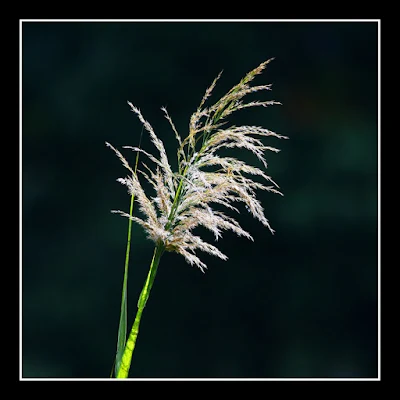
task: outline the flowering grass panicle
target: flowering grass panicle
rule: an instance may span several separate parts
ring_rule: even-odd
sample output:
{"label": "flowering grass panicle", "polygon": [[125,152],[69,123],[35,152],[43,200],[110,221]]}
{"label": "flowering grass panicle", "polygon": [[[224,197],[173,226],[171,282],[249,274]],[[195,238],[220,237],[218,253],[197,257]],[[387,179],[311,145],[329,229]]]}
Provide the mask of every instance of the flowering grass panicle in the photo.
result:
{"label": "flowering grass panicle", "polygon": [[[229,126],[226,118],[236,111],[246,108],[260,106],[265,107],[281,103],[274,101],[253,101],[245,103],[244,99],[247,94],[271,89],[271,85],[250,86],[253,79],[263,71],[272,58],[262,63],[250,72],[236,85],[210,107],[205,105],[222,73],[220,73],[205,93],[197,109],[190,118],[188,135],[184,138],[180,136],[166,109],[161,108],[176,137],[178,147],[177,151],[178,171],[173,172],[163,143],[157,136],[149,122],[145,120],[140,110],[128,101],[129,106],[142,123],[157,151],[157,157],[137,147],[123,146],[128,149],[145,154],[154,165],[152,168],[142,162],[143,169],[136,174],[123,155],[110,144],[106,143],[117,155],[130,173],[126,178],[118,178],[119,182],[127,187],[130,194],[134,196],[142,216],[134,216],[119,210],[113,212],[121,214],[142,226],[153,241],[162,245],[165,250],[180,253],[189,264],[198,266],[203,272],[206,266],[196,254],[196,249],[226,260],[227,256],[215,246],[206,242],[192,232],[196,227],[203,226],[214,234],[215,240],[220,238],[223,230],[230,230],[253,241],[252,236],[242,228],[235,219],[218,210],[213,209],[213,204],[219,204],[230,210],[238,212],[237,203],[243,203],[249,212],[274,234],[260,202],[256,197],[256,190],[264,190],[282,195],[277,184],[261,169],[236,158],[218,155],[218,150],[225,148],[238,148],[247,150],[254,154],[264,168],[268,168],[265,156],[266,151],[279,152],[276,148],[264,145],[261,139],[265,137],[287,138],[270,130],[257,126]],[[139,178],[149,181],[156,195],[150,198],[145,192]],[[263,183],[255,180],[256,176],[263,179]]]}

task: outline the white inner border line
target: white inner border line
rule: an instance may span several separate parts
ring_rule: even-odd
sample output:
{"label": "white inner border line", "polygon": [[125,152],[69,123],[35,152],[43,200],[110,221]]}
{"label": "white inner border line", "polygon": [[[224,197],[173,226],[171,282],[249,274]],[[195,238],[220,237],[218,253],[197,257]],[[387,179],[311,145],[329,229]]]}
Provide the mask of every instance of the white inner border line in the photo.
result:
{"label": "white inner border line", "polygon": [[20,19],[19,22],[19,264],[19,379],[26,381],[77,381],[81,380],[88,381],[122,381],[117,379],[103,378],[24,378],[22,376],[22,23],[25,22],[301,22],[378,22],[378,28],[378,145],[378,261],[378,364],[378,378],[142,378],[129,378],[124,380],[153,381],[259,381],[381,381],[381,375],[381,260],[381,214],[380,210],[381,206],[381,179],[380,175],[381,169],[381,95],[381,48],[380,44],[381,36],[381,19]]}

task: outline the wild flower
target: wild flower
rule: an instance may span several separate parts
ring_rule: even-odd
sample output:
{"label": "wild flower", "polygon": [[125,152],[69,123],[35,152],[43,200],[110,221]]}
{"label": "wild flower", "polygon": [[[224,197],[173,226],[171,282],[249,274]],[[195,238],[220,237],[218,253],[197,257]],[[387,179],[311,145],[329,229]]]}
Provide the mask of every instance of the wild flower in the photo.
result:
{"label": "wild flower", "polygon": [[[158,152],[156,157],[139,147],[125,146],[123,147],[145,155],[153,165],[149,167],[146,163],[142,163],[143,168],[138,171],[130,166],[125,157],[110,144],[105,142],[117,155],[130,174],[117,180],[127,187],[128,191],[139,207],[140,215],[135,215],[118,210],[113,211],[142,226],[150,239],[155,242],[155,250],[149,274],[139,299],[137,316],[124,350],[117,358],[116,377],[127,377],[138,331],[141,314],[146,303],[152,286],[159,261],[164,251],[175,252],[182,255],[189,264],[198,266],[203,273],[207,266],[196,254],[196,249],[226,260],[227,256],[214,245],[206,242],[194,233],[195,228],[202,226],[211,231],[217,241],[225,230],[231,230],[237,235],[253,240],[252,236],[240,226],[234,218],[215,208],[216,203],[232,211],[239,212],[239,203],[243,203],[245,207],[250,213],[273,233],[275,233],[264,214],[264,209],[256,195],[256,190],[264,190],[282,195],[276,182],[260,168],[233,157],[220,155],[218,150],[236,148],[251,151],[266,170],[267,166],[265,151],[280,152],[277,148],[265,145],[261,139],[265,137],[287,138],[268,129],[258,126],[239,126],[229,125],[227,117],[241,109],[260,106],[265,107],[282,103],[272,100],[243,102],[245,96],[252,93],[271,89],[271,85],[250,86],[253,79],[262,72],[272,59],[269,59],[251,71],[223,96],[213,104],[206,106],[207,101],[211,95],[221,74],[216,77],[205,93],[197,109],[190,118],[188,135],[182,139],[165,107],[162,110],[172,129],[177,141],[177,171],[173,172],[163,142],[155,133],[151,125],[143,116],[139,108],[128,102],[131,110],[138,117]],[[148,196],[141,183],[141,179],[149,182],[155,192],[155,196]],[[262,183],[255,179],[262,178]]]}

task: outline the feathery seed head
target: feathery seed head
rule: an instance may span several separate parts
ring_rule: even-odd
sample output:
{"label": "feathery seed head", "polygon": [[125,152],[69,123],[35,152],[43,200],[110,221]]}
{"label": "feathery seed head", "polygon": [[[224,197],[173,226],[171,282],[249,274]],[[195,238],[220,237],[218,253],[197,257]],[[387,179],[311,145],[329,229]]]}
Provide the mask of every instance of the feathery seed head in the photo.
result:
{"label": "feathery seed head", "polygon": [[[222,73],[217,76],[205,93],[197,109],[190,118],[188,135],[182,140],[165,107],[162,110],[172,129],[178,142],[178,173],[173,173],[162,141],[158,138],[150,124],[144,118],[139,109],[128,101],[131,111],[135,113],[149,134],[151,141],[158,151],[158,158],[138,147],[123,146],[145,155],[156,165],[153,169],[143,164],[146,171],[138,171],[152,186],[156,195],[149,198],[144,191],[137,175],[120,152],[108,143],[105,144],[112,149],[132,175],[117,180],[127,187],[130,194],[134,196],[142,216],[132,216],[122,211],[112,211],[131,219],[143,227],[153,242],[162,242],[166,250],[180,253],[189,264],[198,266],[203,272],[206,266],[196,255],[196,249],[226,260],[227,256],[222,253],[214,246],[205,242],[192,231],[201,225],[213,233],[216,241],[221,238],[223,230],[230,230],[253,241],[252,236],[242,228],[236,220],[212,208],[212,204],[218,204],[236,212],[240,212],[232,203],[243,203],[249,212],[273,233],[275,233],[264,214],[264,210],[256,195],[256,189],[265,190],[282,195],[277,184],[263,170],[232,157],[221,157],[217,153],[220,148],[240,148],[252,152],[266,169],[265,151],[279,152],[276,148],[264,145],[261,138],[270,136],[287,139],[287,137],[258,126],[229,126],[223,129],[224,119],[234,112],[244,108],[259,106],[264,107],[281,103],[274,101],[254,101],[244,104],[242,100],[247,94],[265,90],[271,90],[271,85],[250,86],[250,82],[261,73],[272,59],[269,59],[251,71],[236,85],[222,97],[209,107],[204,107]],[[253,179],[257,176],[269,182],[268,187]]]}

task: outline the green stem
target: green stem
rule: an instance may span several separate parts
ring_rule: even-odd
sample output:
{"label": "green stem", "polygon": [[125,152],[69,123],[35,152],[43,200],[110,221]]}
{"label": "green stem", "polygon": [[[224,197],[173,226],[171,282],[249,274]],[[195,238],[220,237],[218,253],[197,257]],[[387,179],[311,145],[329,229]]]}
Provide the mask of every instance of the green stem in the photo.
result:
{"label": "green stem", "polygon": [[163,242],[158,242],[155,248],[154,253],[149,272],[138,301],[138,310],[131,331],[129,335],[121,361],[121,364],[116,377],[119,378],[127,378],[129,373],[132,357],[139,331],[139,327],[143,311],[149,296],[156,274],[160,259],[165,249]]}
{"label": "green stem", "polygon": [[[117,353],[114,361],[113,370],[115,368],[115,376],[121,365],[121,360],[125,347],[126,343],[127,327],[127,284],[128,276],[129,260],[131,243],[132,221],[133,220],[129,219],[128,224],[128,232],[126,252],[124,271],[123,287],[122,292],[121,307],[119,325],[118,332],[117,349]],[[135,196],[131,194],[130,210],[129,214],[132,218],[133,214]],[[134,174],[136,175],[139,157],[139,152],[137,152],[134,170]],[[141,148],[141,143],[144,126],[142,129],[139,141],[139,148]]]}
{"label": "green stem", "polygon": [[[115,370],[118,371],[123,350],[124,350],[126,342],[127,326],[127,288],[128,272],[130,251],[131,239],[132,225],[132,221],[133,220],[129,219],[128,224],[128,231],[126,253],[124,271],[123,286],[121,304],[121,308],[119,326],[117,347],[116,368]],[[130,211],[130,215],[133,216],[134,199],[134,195],[131,196]]]}
{"label": "green stem", "polygon": [[[123,293],[122,297],[123,301],[126,298],[125,295],[127,288],[128,270],[129,262],[130,251],[131,239],[132,225],[132,221],[130,218],[128,221],[128,229],[127,244],[125,262],[124,272]],[[134,200],[135,196],[131,195],[130,209],[129,213],[131,217],[133,214]]]}

